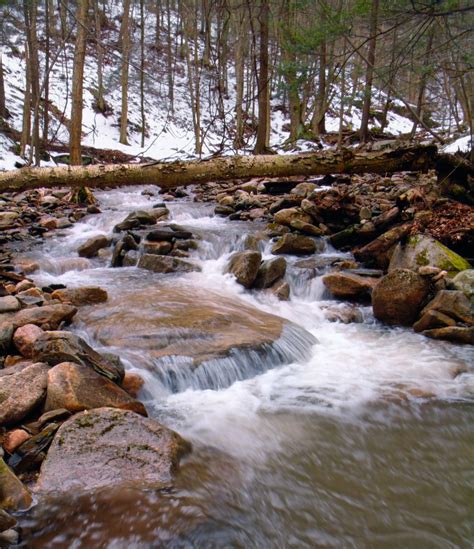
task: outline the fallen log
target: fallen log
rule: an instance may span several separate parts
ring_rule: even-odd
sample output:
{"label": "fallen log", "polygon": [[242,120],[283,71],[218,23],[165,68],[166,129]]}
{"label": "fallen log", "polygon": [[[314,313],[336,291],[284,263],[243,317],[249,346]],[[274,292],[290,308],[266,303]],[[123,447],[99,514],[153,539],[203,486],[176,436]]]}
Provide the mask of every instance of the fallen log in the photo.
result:
{"label": "fallen log", "polygon": [[105,188],[132,185],[154,184],[166,189],[197,183],[256,177],[282,177],[298,175],[324,175],[336,173],[372,173],[385,174],[401,171],[413,171],[426,170],[434,167],[437,155],[437,147],[433,145],[399,146],[394,150],[366,151],[350,149],[290,155],[267,155],[218,157],[202,160],[112,165],[71,166],[48,168],[23,168],[16,171],[0,172],[0,192],[17,192],[42,187],[82,187]]}

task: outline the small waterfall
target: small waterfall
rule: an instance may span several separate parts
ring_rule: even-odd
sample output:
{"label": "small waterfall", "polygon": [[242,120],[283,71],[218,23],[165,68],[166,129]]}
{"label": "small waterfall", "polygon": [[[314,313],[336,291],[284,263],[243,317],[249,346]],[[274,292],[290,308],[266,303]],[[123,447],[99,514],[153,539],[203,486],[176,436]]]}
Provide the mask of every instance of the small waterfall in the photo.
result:
{"label": "small waterfall", "polygon": [[227,356],[208,360],[195,367],[191,358],[180,356],[167,356],[153,361],[153,373],[163,387],[169,392],[174,393],[181,392],[187,389],[201,390],[208,389],[223,389],[238,381],[251,378],[266,371],[271,368],[294,362],[303,362],[309,359],[312,347],[317,341],[315,337],[302,328],[294,324],[286,323],[283,328],[280,338],[271,344],[264,344],[255,349],[237,348],[232,348]]}

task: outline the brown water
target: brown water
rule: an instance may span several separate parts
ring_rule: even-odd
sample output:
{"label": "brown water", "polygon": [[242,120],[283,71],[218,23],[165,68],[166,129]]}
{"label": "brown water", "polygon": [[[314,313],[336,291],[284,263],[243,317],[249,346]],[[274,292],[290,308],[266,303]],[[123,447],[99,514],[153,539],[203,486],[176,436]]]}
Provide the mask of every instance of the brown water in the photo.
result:
{"label": "brown water", "polygon": [[[74,328],[92,342],[120,353],[128,368],[138,369],[147,380],[143,397],[150,414],[191,440],[195,450],[183,464],[174,489],[166,493],[118,488],[94,494],[62,494],[54,500],[39,499],[36,506],[22,519],[24,542],[27,547],[217,547],[473,547],[474,462],[472,349],[429,340],[406,330],[386,328],[374,322],[369,310],[364,308],[365,323],[349,325],[326,322],[323,306],[334,305],[322,291],[320,277],[290,266],[287,277],[294,295],[289,303],[280,303],[267,296],[245,292],[222,270],[231,251],[241,248],[247,225],[209,218],[209,208],[184,202],[172,207],[173,219],[202,234],[203,239],[194,259],[204,270],[181,277],[162,277],[132,269],[108,269],[98,260],[67,270],[67,260],[83,239],[108,230],[132,208],[143,207],[147,199],[136,190],[101,194],[104,213],[74,227],[38,253],[44,266],[38,282],[63,281],[70,285],[97,283],[109,289],[110,303],[83,311]],[[228,318],[238,337],[241,323],[247,337],[268,312],[284,320],[269,322],[265,337],[284,324],[276,343],[264,342],[264,353],[239,349],[224,357],[204,355],[199,343],[200,366],[183,370],[183,358],[157,356],[152,345],[141,340],[142,326],[161,324],[154,336],[163,338],[163,326],[157,319],[164,315],[181,317],[169,311],[170,303],[185,303],[191,294],[195,307],[204,302],[217,312],[217,325],[205,316],[227,343]],[[174,349],[191,344],[197,332],[182,331],[166,331],[166,344]],[[336,252],[327,249],[318,259],[330,259]]]}

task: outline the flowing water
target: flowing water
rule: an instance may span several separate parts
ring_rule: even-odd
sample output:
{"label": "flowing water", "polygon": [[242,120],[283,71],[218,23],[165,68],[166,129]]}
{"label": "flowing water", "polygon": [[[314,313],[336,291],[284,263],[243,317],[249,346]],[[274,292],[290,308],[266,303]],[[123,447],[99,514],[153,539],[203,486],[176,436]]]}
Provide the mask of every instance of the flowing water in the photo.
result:
{"label": "flowing water", "polygon": [[[139,371],[146,381],[142,397],[151,415],[192,441],[194,451],[183,463],[173,491],[165,493],[139,490],[109,490],[91,495],[69,495],[53,500],[41,500],[22,522],[27,547],[246,547],[472,547],[474,539],[473,410],[474,381],[471,348],[433,341],[404,329],[387,328],[374,321],[369,306],[362,309],[365,322],[354,324],[330,323],[326,318],[327,307],[343,308],[324,293],[320,273],[339,253],[327,248],[316,257],[315,268],[301,269],[290,256],[287,276],[293,296],[285,303],[266,293],[246,291],[222,272],[231,253],[243,248],[245,235],[257,231],[258,226],[212,217],[212,206],[185,200],[170,203],[171,219],[202,237],[191,259],[202,267],[202,271],[183,275],[158,275],[133,268],[110,269],[105,259],[81,260],[75,252],[79,244],[95,234],[106,234],[132,210],[150,208],[154,200],[141,194],[141,189],[98,192],[103,214],[89,217],[53,237],[31,255],[41,262],[38,284],[99,285],[109,290],[110,303],[82,309],[73,328],[97,348],[101,346],[119,354],[128,368]],[[175,314],[182,323],[187,311],[207,328],[216,316],[217,327],[204,343],[191,328],[165,329],[159,318]],[[219,354],[233,336],[243,347]],[[189,356],[194,351],[201,357],[198,368]],[[260,343],[253,349],[246,344],[253,336]],[[269,244],[262,246],[263,257],[270,257]],[[162,347],[175,350],[164,357]]]}

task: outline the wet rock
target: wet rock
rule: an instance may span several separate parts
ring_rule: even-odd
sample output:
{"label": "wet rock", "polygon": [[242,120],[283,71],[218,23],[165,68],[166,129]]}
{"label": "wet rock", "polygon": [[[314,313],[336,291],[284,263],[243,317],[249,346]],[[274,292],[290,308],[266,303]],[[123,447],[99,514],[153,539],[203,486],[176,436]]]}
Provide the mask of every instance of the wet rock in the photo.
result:
{"label": "wet rock", "polygon": [[51,295],[52,299],[57,299],[62,302],[66,302],[76,306],[89,305],[107,302],[108,296],[107,291],[99,287],[94,287],[89,287],[71,288],[56,290]]}
{"label": "wet rock", "polygon": [[122,261],[122,266],[125,267],[132,267],[136,266],[137,263],[139,258],[139,252],[134,250],[130,250],[125,253],[125,254]]}
{"label": "wet rock", "polygon": [[28,423],[26,427],[29,431],[34,434],[38,434],[44,427],[50,423],[61,423],[67,419],[71,416],[71,412],[65,409],[61,408],[57,409],[43,413],[35,422]]}
{"label": "wet rock", "polygon": [[312,238],[293,234],[286,234],[279,238],[272,248],[272,254],[277,254],[309,255],[315,252],[317,248],[316,244]]}
{"label": "wet rock", "polygon": [[264,232],[265,235],[271,238],[276,237],[282,236],[290,232],[290,228],[286,226],[278,224],[279,223],[269,223],[266,228]]}
{"label": "wet rock", "polygon": [[0,322],[0,353],[5,353],[8,349],[11,343],[14,330],[13,324],[3,321],[5,322]]}
{"label": "wet rock", "polygon": [[121,386],[128,394],[136,399],[141,390],[145,382],[143,378],[138,373],[134,372],[126,372],[123,380]]}
{"label": "wet rock", "polygon": [[8,529],[0,533],[0,547],[7,547],[11,545],[17,545],[19,542],[19,534],[16,530],[12,529]]}
{"label": "wet rock", "polygon": [[18,311],[22,307],[19,301],[16,297],[12,296],[6,296],[4,297],[0,297],[0,314],[14,312]]}
{"label": "wet rock", "polygon": [[38,484],[40,492],[57,492],[66,493],[78,489],[87,490],[120,485],[146,486],[156,488],[169,487],[178,468],[180,459],[191,450],[191,445],[173,431],[150,419],[144,418],[132,412],[110,408],[101,408],[75,415],[61,426],[42,466]]}
{"label": "wet rock", "polygon": [[456,275],[452,281],[453,286],[457,290],[462,291],[471,302],[474,306],[474,269],[467,269],[460,272]]}
{"label": "wet rock", "polygon": [[99,374],[89,367],[69,362],[63,362],[52,368],[48,373],[48,385],[44,411],[51,411],[59,408],[63,408],[73,413],[79,412],[87,409],[100,408],[105,406],[133,411],[146,416],[146,411],[142,403],[133,399],[122,389],[110,380]]}
{"label": "wet rock", "polygon": [[0,213],[0,230],[8,229],[9,228],[14,227],[20,215],[16,212],[8,211],[3,211],[1,212]]}
{"label": "wet rock", "polygon": [[405,269],[395,269],[379,280],[375,286],[372,293],[372,301],[374,316],[378,319],[390,325],[398,325],[411,326],[416,320],[421,309],[429,295],[430,288],[427,279],[412,271]]}
{"label": "wet rock", "polygon": [[394,227],[378,237],[364,246],[354,251],[354,255],[357,260],[366,263],[370,266],[373,266],[384,269],[388,267],[393,250],[400,240],[406,237],[409,233],[412,227],[411,223],[405,223],[405,224]]}
{"label": "wet rock", "polygon": [[33,358],[34,345],[39,336],[45,332],[40,328],[33,324],[28,324],[21,327],[16,330],[13,336],[13,342],[15,346],[18,350],[22,356],[29,358]]}
{"label": "wet rock", "polygon": [[99,235],[89,239],[80,246],[77,251],[78,251],[79,256],[89,258],[96,257],[99,250],[108,247],[111,243],[111,239],[103,235]]}
{"label": "wet rock", "polygon": [[305,222],[299,219],[293,219],[290,224],[291,228],[298,231],[308,235],[317,237],[322,235],[323,231],[319,228],[314,225]]}
{"label": "wet rock", "polygon": [[254,285],[254,287],[259,289],[268,288],[274,284],[277,281],[284,277],[286,271],[287,263],[284,258],[277,258],[268,260],[262,262],[258,270],[257,276]]}
{"label": "wet rock", "polygon": [[139,259],[137,267],[158,273],[190,272],[201,270],[197,265],[182,260],[175,257],[150,254],[144,254]]}
{"label": "wet rock", "polygon": [[426,305],[422,312],[422,315],[434,310],[444,314],[456,320],[470,325],[474,325],[474,310],[470,303],[469,299],[461,291],[453,290],[442,290],[436,294],[435,298]]}
{"label": "wet rock", "polygon": [[22,444],[8,460],[8,464],[17,474],[38,468],[45,456],[45,452],[50,445],[56,432],[60,424],[52,423],[41,431]]}
{"label": "wet rock", "polygon": [[28,432],[23,429],[14,429],[6,434],[3,441],[3,447],[9,454],[13,454],[18,447],[31,438],[31,436]]}
{"label": "wet rock", "polygon": [[17,523],[16,519],[10,515],[5,511],[1,509],[0,510],[0,532],[3,532],[8,529],[14,527]]}
{"label": "wet rock", "polygon": [[291,227],[291,223],[295,221],[302,221],[300,222],[311,224],[312,218],[307,214],[298,208],[289,208],[280,210],[274,214],[274,218],[277,223]]}
{"label": "wet rock", "polygon": [[249,234],[245,237],[244,246],[245,250],[252,251],[259,251],[259,239],[253,235]]}
{"label": "wet rock", "polygon": [[320,211],[316,205],[311,200],[305,199],[301,201],[301,209],[306,213],[314,220],[315,220],[319,223],[322,222],[322,218],[320,214]]}
{"label": "wet rock", "polygon": [[238,252],[231,257],[226,269],[226,272],[233,274],[235,277],[237,282],[248,289],[251,288],[257,276],[261,261],[261,253],[257,251],[250,251]]}
{"label": "wet rock", "polygon": [[369,297],[377,281],[373,278],[360,276],[359,275],[345,272],[334,272],[324,276],[322,280],[327,289],[336,297],[346,299],[353,299]]}
{"label": "wet rock", "polygon": [[329,306],[323,307],[324,317],[330,322],[340,322],[344,324],[355,323],[363,323],[363,316],[360,310],[355,307],[342,304],[338,304],[337,306]]}
{"label": "wet rock", "polygon": [[284,301],[289,300],[290,292],[290,287],[287,282],[283,280],[279,280],[270,287],[268,291],[275,295],[279,300]]}
{"label": "wet rock", "polygon": [[146,236],[146,240],[153,242],[157,242],[164,241],[172,242],[176,239],[188,240],[193,238],[193,234],[189,231],[181,229],[175,230],[170,227],[163,227],[149,232]]}
{"label": "wet rock", "polygon": [[11,425],[19,422],[44,401],[46,393],[48,364],[38,363],[28,366],[22,369],[0,377],[0,425]]}
{"label": "wet rock", "polygon": [[7,511],[19,511],[27,509],[32,505],[32,498],[29,492],[6,464],[0,456],[0,509]]}
{"label": "wet rock", "polygon": [[290,194],[298,196],[303,197],[303,198],[309,196],[314,190],[318,188],[318,187],[319,186],[314,183],[308,182],[304,182],[297,184],[290,192]]}
{"label": "wet rock", "polygon": [[[149,211],[149,213],[153,218],[155,222],[155,223],[160,220],[162,219],[166,219],[167,218],[169,214],[169,210],[164,206],[159,206],[161,207],[155,207]],[[140,223],[143,225],[149,223]]]}
{"label": "wet rock", "polygon": [[423,331],[422,334],[433,339],[437,339],[446,340],[455,343],[474,345],[474,327],[448,326],[450,327],[439,328]]}
{"label": "wet rock", "polygon": [[111,267],[118,267],[122,266],[124,257],[128,251],[133,250],[138,250],[139,246],[137,241],[132,234],[126,234],[114,247],[111,262]]}
{"label": "wet rock", "polygon": [[459,272],[470,268],[470,264],[460,256],[430,236],[418,234],[411,236],[405,244],[398,243],[390,260],[389,271],[399,268],[411,269],[416,271],[419,267],[428,265],[437,267],[442,270],[446,270],[449,274],[454,275]]}
{"label": "wet rock", "polygon": [[120,223],[115,226],[113,230],[115,232],[119,232],[133,229],[138,228],[143,225],[154,225],[157,219],[155,214],[146,211],[138,210],[139,211],[132,212]]}
{"label": "wet rock", "polygon": [[145,241],[143,245],[143,251],[147,254],[166,255],[170,253],[173,247],[172,243],[167,241],[155,242],[151,242]]}
{"label": "wet rock", "polygon": [[413,326],[414,332],[421,332],[425,330],[450,326],[456,326],[456,321],[447,315],[438,311],[434,310],[428,310]]}
{"label": "wet rock", "polygon": [[[56,329],[64,322],[70,322],[77,312],[77,308],[71,305],[63,304],[57,304],[53,305],[48,305],[41,307],[35,307],[24,309],[16,313],[12,316],[5,320],[11,322],[16,329],[27,324],[34,324],[40,327],[46,326],[52,329]],[[0,316],[0,323],[2,320]]]}
{"label": "wet rock", "polygon": [[34,355],[52,366],[65,362],[73,362],[80,365],[89,367],[94,370],[99,374],[117,383],[120,383],[124,375],[123,365],[111,362],[91,348],[83,339],[69,332],[61,331],[47,331],[36,340],[34,347]]}
{"label": "wet rock", "polygon": [[15,287],[15,292],[18,293],[22,292],[35,287],[35,284],[31,281],[27,279],[25,279],[17,283]]}

